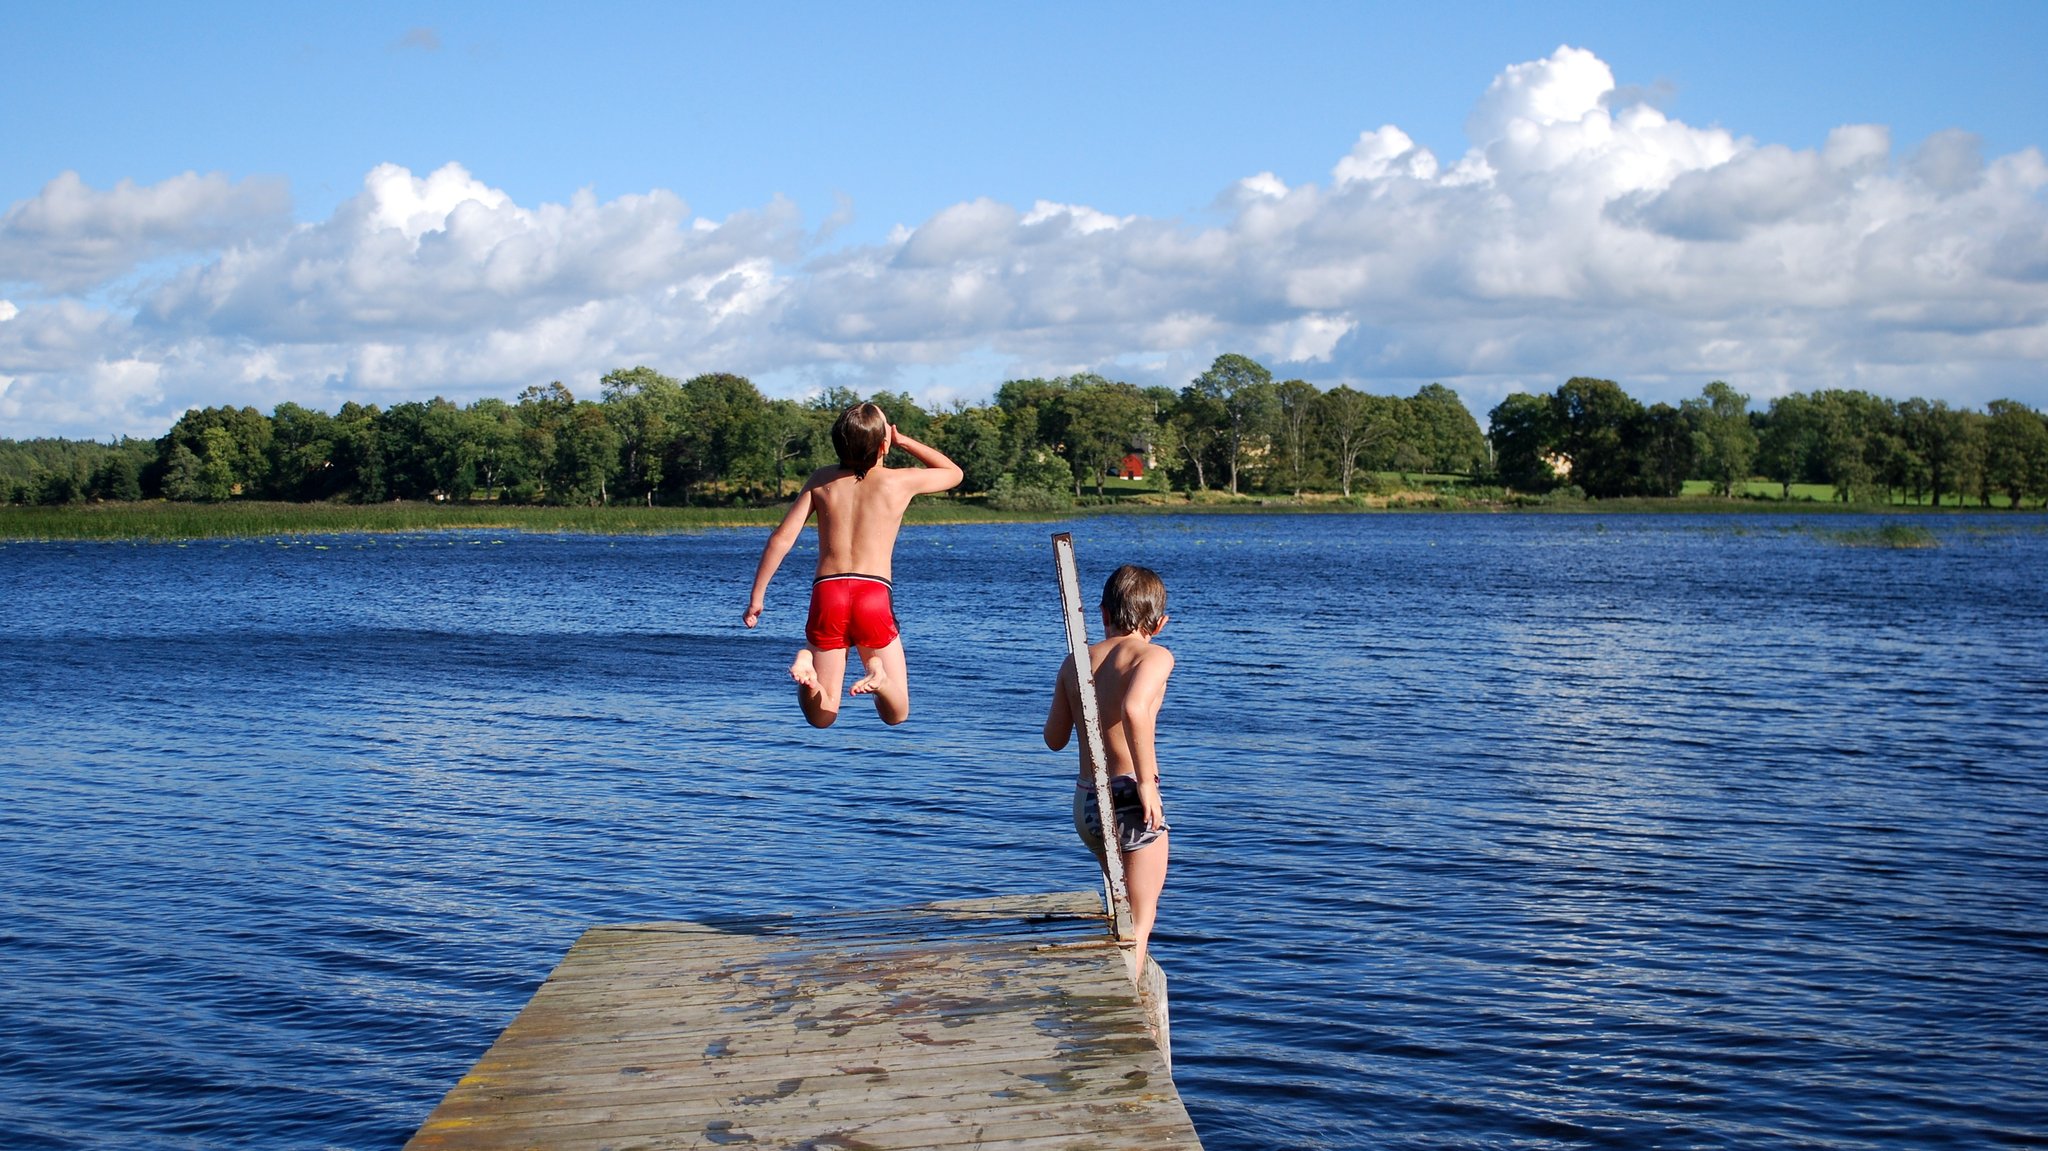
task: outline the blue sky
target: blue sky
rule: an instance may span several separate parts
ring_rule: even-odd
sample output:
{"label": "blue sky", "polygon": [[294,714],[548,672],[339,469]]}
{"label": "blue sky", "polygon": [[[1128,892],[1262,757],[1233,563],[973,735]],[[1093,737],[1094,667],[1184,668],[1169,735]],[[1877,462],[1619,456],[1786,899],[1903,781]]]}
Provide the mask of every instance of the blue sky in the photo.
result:
{"label": "blue sky", "polygon": [[0,43],[0,436],[157,434],[187,405],[500,396],[555,377],[587,390],[606,369],[642,361],[674,374],[735,369],[788,396],[833,383],[907,389],[934,403],[984,397],[1006,376],[1084,371],[1177,386],[1222,350],[1252,353],[1283,374],[1398,393],[1441,378],[1480,415],[1511,390],[1547,390],[1570,374],[1608,375],[1646,399],[1687,397],[1718,376],[1757,398],[1830,385],[1980,404],[1999,395],[2048,404],[2048,262],[2039,151],[2048,144],[2048,4],[1606,6],[1596,4],[1147,4],[714,6],[673,4],[33,5],[6,0]]}

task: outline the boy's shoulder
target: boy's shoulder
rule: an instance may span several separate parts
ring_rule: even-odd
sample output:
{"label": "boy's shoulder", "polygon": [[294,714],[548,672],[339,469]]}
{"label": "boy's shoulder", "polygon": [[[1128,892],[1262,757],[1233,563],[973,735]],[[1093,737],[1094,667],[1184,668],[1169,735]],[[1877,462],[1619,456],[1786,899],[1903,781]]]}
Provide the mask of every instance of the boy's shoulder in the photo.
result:
{"label": "boy's shoulder", "polygon": [[1097,659],[1107,658],[1114,659],[1119,667],[1134,671],[1141,669],[1153,669],[1169,674],[1176,661],[1171,650],[1150,640],[1134,644],[1128,636],[1114,636],[1090,646],[1098,653]]}
{"label": "boy's shoulder", "polygon": [[842,479],[853,478],[854,472],[836,463],[817,468],[805,482],[804,487],[809,490],[825,486]]}

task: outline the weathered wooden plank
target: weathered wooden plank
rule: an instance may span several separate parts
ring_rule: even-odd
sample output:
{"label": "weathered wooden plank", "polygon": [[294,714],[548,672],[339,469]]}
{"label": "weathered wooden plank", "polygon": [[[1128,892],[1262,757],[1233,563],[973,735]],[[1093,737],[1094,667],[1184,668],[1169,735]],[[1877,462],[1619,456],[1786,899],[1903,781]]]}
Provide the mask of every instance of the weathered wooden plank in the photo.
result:
{"label": "weathered wooden plank", "polygon": [[766,942],[745,950],[719,950],[675,944],[655,943],[599,961],[587,959],[559,968],[547,981],[552,989],[567,990],[578,984],[626,978],[655,985],[711,982],[742,973],[773,975],[800,964],[810,968],[824,963],[837,963],[850,974],[884,969],[893,963],[967,961],[979,956],[1023,957],[1026,962],[1055,962],[1062,951],[1077,950],[1022,940],[1007,941],[981,939],[970,941],[946,940],[921,946],[910,942],[870,943],[833,941],[830,945],[799,947]]}
{"label": "weathered wooden plank", "polygon": [[781,1012],[789,1006],[860,996],[899,1005],[913,996],[936,994],[924,986],[936,977],[978,993],[937,994],[933,1001],[940,1007],[985,1002],[987,994],[1014,995],[1073,993],[1087,986],[1128,987],[1128,969],[1103,962],[1104,955],[1123,961],[1117,950],[1105,947],[1092,954],[985,951],[920,956],[899,954],[871,962],[840,955],[818,954],[797,971],[767,967],[723,966],[680,972],[674,964],[636,965],[575,980],[549,980],[532,1001],[540,1010],[625,1011],[655,1003],[669,1009],[696,1007],[709,1011],[740,1003],[771,1012]]}
{"label": "weathered wooden plank", "polygon": [[953,930],[965,931],[989,924],[1024,927],[1074,921],[1105,922],[1100,896],[1091,892],[1070,892],[937,902],[886,911],[832,911],[798,915],[778,915],[714,921],[659,921],[592,928],[585,936],[593,946],[657,934],[698,935],[733,941],[781,934],[808,939],[873,932],[909,932],[930,936]]}
{"label": "weathered wooden plank", "polygon": [[776,1130],[732,1120],[714,1120],[699,1126],[660,1130],[624,1131],[600,1127],[573,1128],[547,1134],[546,1141],[509,1142],[496,1132],[447,1132],[428,1145],[435,1151],[497,1151],[506,1147],[545,1148],[549,1151],[730,1151],[735,1147],[802,1151],[944,1151],[953,1147],[983,1151],[1202,1151],[1198,1137],[1184,1124],[1146,1120],[1121,1121],[1118,1116],[1099,1116],[1071,1123],[1036,1126],[1037,1130],[977,1126],[968,1117],[947,1126],[882,1131],[856,1125],[805,1124]]}
{"label": "weathered wooden plank", "polygon": [[1021,1076],[989,1084],[985,1089],[908,1094],[887,1083],[866,1091],[813,1092],[807,1080],[795,1078],[710,1099],[673,1091],[620,1092],[560,1099],[550,1106],[533,1099],[517,1110],[495,1108],[440,1118],[465,1131],[515,1131],[531,1137],[546,1130],[601,1124],[620,1131],[667,1128],[743,1116],[758,1120],[778,1115],[883,1128],[948,1125],[964,1114],[987,1123],[1054,1122],[1077,1101],[1084,1117],[1117,1114],[1144,1115],[1164,1094],[1130,1079],[1070,1080],[1048,1071],[1034,1081]]}
{"label": "weathered wooden plank", "polygon": [[990,1140],[1090,1134],[1102,1137],[1098,1145],[1112,1147],[1150,1147],[1154,1143],[1126,1142],[1136,1130],[1147,1129],[1193,1144],[1193,1130],[1182,1121],[1158,1114],[1157,1099],[1039,1099],[1011,1103],[998,1099],[962,1099],[953,1106],[917,1108],[914,1101],[876,1100],[858,1111],[845,1104],[818,1108],[805,1103],[776,1107],[733,1104],[722,1108],[650,1109],[635,1113],[619,1109],[466,1120],[451,1118],[431,1122],[415,1140],[415,1146],[438,1148],[523,1146],[552,1147],[597,1144],[612,1145],[650,1137],[724,1133],[730,1143],[746,1138],[766,1146],[871,1146],[887,1136],[904,1146],[938,1146],[953,1142],[970,1130],[976,1140]]}
{"label": "weathered wooden plank", "polygon": [[609,985],[573,991],[550,986],[531,1003],[527,1027],[545,1027],[552,1016],[572,1016],[581,1032],[604,1031],[613,1021],[628,1027],[634,1017],[656,1012],[668,1020],[690,1019],[715,1028],[753,1022],[787,1022],[796,1018],[845,1018],[851,1022],[920,1010],[944,1018],[988,1013],[992,1003],[1008,1011],[1041,1001],[1120,996],[1130,984],[1118,954],[1107,952],[1108,963],[1088,965],[1066,961],[1035,966],[1028,977],[991,977],[962,965],[932,965],[909,970],[898,966],[885,976],[830,971],[843,977],[826,986],[758,978],[723,990],[696,987]]}
{"label": "weathered wooden plank", "polygon": [[915,1147],[1106,1148],[1199,1147],[1116,948],[1107,941],[1099,900],[1089,892],[965,902],[942,907],[822,916],[811,935],[790,919],[740,924],[641,924],[594,928],[577,944],[514,1022],[422,1126],[409,1148],[445,1148]]}
{"label": "weathered wooden plank", "polygon": [[[766,1065],[733,1071],[719,1081],[725,1099],[745,1099],[794,1089],[799,1083],[812,1107],[840,1096],[931,1100],[996,1093],[1005,1098],[1071,1091],[1153,1086],[1150,1074],[1134,1065],[1129,1053],[1087,1061],[1014,1053],[1007,1056],[974,1057],[931,1066],[835,1061],[808,1068]],[[641,1094],[663,1093],[700,1083],[707,1071],[703,1061],[695,1060],[619,1064],[605,1069],[543,1077],[478,1070],[464,1077],[461,1084],[474,1099],[492,1101],[491,1110],[499,1113],[519,1109],[519,1100],[545,1102],[568,1097],[599,1102]]]}

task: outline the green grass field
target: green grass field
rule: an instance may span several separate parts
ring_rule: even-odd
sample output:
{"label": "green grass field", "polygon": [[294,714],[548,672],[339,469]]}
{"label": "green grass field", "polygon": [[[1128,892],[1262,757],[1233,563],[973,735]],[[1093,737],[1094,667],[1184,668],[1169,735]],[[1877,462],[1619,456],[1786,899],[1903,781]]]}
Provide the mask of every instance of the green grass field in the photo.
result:
{"label": "green grass field", "polygon": [[[1787,495],[1781,485],[1771,481],[1751,480],[1737,490],[1737,498],[1775,502],[1836,504],[1834,489],[1828,484],[1792,484]],[[1704,480],[1690,480],[1685,483],[1682,498],[1711,497],[1713,493],[1712,483]],[[1933,506],[1924,498],[1916,502],[1901,496],[1895,496],[1886,504],[1858,504],[1859,507],[1886,506],[1901,508],[1925,508]],[[1991,505],[1995,509],[2009,508],[2011,502],[2004,494],[1996,494]],[[1956,507],[1952,496],[1941,505],[1945,508]],[[1966,506],[1976,508],[1982,506],[1972,498]]]}

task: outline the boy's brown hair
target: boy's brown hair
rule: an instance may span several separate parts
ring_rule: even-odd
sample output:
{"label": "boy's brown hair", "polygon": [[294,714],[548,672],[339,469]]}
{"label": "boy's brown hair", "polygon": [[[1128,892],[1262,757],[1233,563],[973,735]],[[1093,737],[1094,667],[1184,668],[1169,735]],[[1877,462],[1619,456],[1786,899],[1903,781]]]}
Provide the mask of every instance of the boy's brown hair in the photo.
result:
{"label": "boy's brown hair", "polygon": [[833,425],[831,436],[841,466],[853,471],[857,477],[862,477],[880,461],[882,450],[887,441],[889,424],[888,415],[871,401],[853,405],[842,412]]}
{"label": "boy's brown hair", "polygon": [[1157,631],[1164,618],[1167,595],[1162,579],[1150,569],[1127,563],[1113,572],[1105,583],[1100,604],[1111,630],[1116,633],[1141,632],[1149,636]]}

